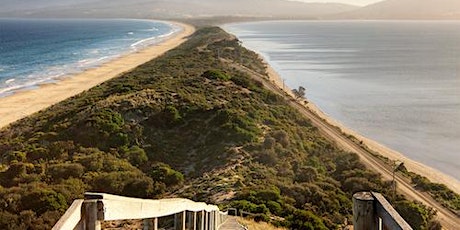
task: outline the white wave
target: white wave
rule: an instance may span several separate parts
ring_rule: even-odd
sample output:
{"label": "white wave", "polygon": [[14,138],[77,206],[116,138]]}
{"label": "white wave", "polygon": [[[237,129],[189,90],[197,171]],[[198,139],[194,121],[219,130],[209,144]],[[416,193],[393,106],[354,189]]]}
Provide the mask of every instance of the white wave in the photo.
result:
{"label": "white wave", "polygon": [[[63,74],[52,75],[42,74],[39,75],[35,74],[31,74],[26,77],[27,78],[22,79],[18,79],[18,81],[14,80],[9,82],[10,83],[8,87],[0,89],[0,97],[5,96],[7,96],[19,91],[24,90],[34,89],[41,85],[42,84],[53,82],[60,76],[65,73],[61,73]],[[33,79],[34,80],[29,80],[29,79]]]}
{"label": "white wave", "polygon": [[135,32],[129,32],[126,34],[131,35],[135,34],[133,33]]}
{"label": "white wave", "polygon": [[153,28],[142,30],[143,31],[148,31],[149,32],[158,31],[159,29],[155,27],[151,27]]}
{"label": "white wave", "polygon": [[[53,82],[61,78],[82,72],[88,69],[96,67],[125,54],[135,51],[139,48],[158,43],[159,42],[175,34],[181,30],[171,25],[170,25],[172,29],[168,33],[151,37],[135,42],[130,45],[131,49],[122,50],[118,50],[116,54],[112,53],[105,56],[101,55],[106,53],[106,50],[96,49],[87,50],[86,54],[93,57],[84,58],[65,65],[60,65],[48,67],[42,70],[38,73],[34,73],[27,76],[22,76],[14,78],[7,78],[0,88],[0,97],[10,95],[18,91],[33,89],[38,87],[43,84]],[[6,70],[6,67],[0,65],[0,72]],[[148,31],[158,31],[158,28],[153,27]],[[75,52],[71,55],[79,55],[81,52]],[[128,34],[135,34],[135,32],[128,32]]]}
{"label": "white wave", "polygon": [[163,39],[172,35],[177,32],[173,30],[174,31],[169,32],[169,33],[158,36],[151,37],[144,39],[143,39],[132,44],[131,45],[132,48],[136,48],[142,46],[153,44],[154,44],[162,40]]}
{"label": "white wave", "polygon": [[5,84],[9,84],[17,80],[14,78],[11,79],[9,79],[5,81]]}

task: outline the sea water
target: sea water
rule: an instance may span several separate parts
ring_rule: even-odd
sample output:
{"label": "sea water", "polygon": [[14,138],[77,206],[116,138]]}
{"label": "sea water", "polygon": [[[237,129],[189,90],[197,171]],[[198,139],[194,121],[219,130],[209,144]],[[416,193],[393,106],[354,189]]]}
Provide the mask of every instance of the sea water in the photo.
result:
{"label": "sea water", "polygon": [[163,22],[144,20],[97,20],[75,19],[0,19],[0,97],[9,95],[19,90],[34,88],[43,83],[48,83],[65,76],[81,72],[86,69],[94,67],[125,54],[136,51],[145,47],[156,43],[180,29],[175,26]]}
{"label": "sea water", "polygon": [[225,25],[224,28],[241,39],[244,45],[262,54],[292,89],[303,85],[307,90],[306,97],[320,107],[324,112],[348,127],[395,150],[400,152],[412,159],[435,168],[460,180],[460,22],[446,21],[439,22],[425,21],[296,21],[281,22],[277,21]]}

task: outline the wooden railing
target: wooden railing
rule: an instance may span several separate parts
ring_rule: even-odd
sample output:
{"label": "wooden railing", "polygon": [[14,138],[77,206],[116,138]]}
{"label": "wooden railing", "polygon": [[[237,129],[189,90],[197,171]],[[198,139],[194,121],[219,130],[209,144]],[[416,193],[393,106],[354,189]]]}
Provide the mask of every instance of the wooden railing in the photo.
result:
{"label": "wooden railing", "polygon": [[399,214],[391,205],[380,193],[372,192],[360,192],[353,195],[353,220],[354,230],[384,229],[395,230],[413,230],[410,226]]}
{"label": "wooden railing", "polygon": [[186,199],[177,198],[169,199],[153,200],[124,197],[100,193],[85,193],[85,199],[74,201],[72,205],[55,225],[52,230],[100,230],[102,221],[129,220],[143,220],[143,229],[147,230],[150,229],[158,230],[158,218],[174,215],[174,229],[213,230],[217,230],[227,217],[227,213],[221,212],[217,206],[200,202],[196,202]]}

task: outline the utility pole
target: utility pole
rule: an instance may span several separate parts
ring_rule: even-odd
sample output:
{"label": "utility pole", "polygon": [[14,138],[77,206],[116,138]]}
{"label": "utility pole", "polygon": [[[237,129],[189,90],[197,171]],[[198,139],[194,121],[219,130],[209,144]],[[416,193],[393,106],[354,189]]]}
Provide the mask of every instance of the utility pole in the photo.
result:
{"label": "utility pole", "polygon": [[395,175],[396,171],[400,170],[401,167],[404,166],[404,162],[398,161],[400,160],[395,160],[393,166],[392,178],[393,194],[393,199],[395,199],[396,193],[396,186]]}

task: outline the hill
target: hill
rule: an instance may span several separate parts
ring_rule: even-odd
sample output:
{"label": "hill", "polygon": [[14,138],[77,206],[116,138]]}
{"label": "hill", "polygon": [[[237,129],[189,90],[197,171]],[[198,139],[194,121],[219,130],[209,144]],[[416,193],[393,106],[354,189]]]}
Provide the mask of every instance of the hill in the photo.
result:
{"label": "hill", "polygon": [[460,19],[460,1],[456,0],[422,0],[424,1],[416,0],[387,0],[348,12],[332,16],[331,18],[338,19],[408,19],[415,20],[419,19],[423,20],[438,19]]}
{"label": "hill", "polygon": [[219,16],[254,17],[303,18],[313,18],[321,15],[334,14],[351,10],[356,8],[355,6],[331,3],[327,4],[315,3],[306,3],[281,0],[235,0],[231,1],[221,0],[151,0],[115,0],[110,2],[99,0],[85,0],[84,2],[66,1],[33,1],[29,0],[23,1],[16,1],[6,0],[2,5],[0,12],[3,17],[69,17],[86,18],[90,17],[97,18],[103,17],[130,18],[189,18]]}
{"label": "hill", "polygon": [[[368,190],[383,192],[415,229],[423,229],[433,224],[434,212],[420,204],[408,201],[401,196],[391,196],[391,182],[381,180],[378,174],[365,169],[356,154],[345,152],[328,140],[304,117],[287,103],[284,97],[264,88],[262,83],[265,79],[256,77],[253,72],[266,75],[265,65],[256,54],[243,48],[238,40],[218,28],[204,28],[197,31],[186,43],[158,58],[142,65],[132,71],[15,123],[0,131],[1,170],[0,175],[0,229],[49,229],[74,199],[81,197],[85,191],[103,192],[128,196],[151,198],[178,196],[218,204],[222,207],[232,207],[259,214],[258,218],[291,229],[338,229],[343,227],[345,218],[351,222],[351,197],[354,192]],[[242,69],[251,69],[250,73]]]}

